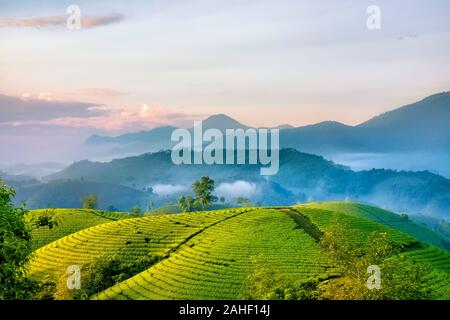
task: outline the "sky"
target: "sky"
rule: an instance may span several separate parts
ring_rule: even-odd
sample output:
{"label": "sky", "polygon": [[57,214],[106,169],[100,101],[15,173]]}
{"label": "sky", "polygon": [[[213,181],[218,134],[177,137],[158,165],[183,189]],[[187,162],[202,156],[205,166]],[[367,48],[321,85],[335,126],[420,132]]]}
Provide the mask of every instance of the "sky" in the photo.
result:
{"label": "sky", "polygon": [[[56,154],[55,148],[80,143],[91,133],[117,134],[165,125],[192,126],[193,121],[213,114],[224,113],[249,126],[304,125],[333,119],[353,126],[381,113],[418,100],[435,93],[450,90],[450,2],[446,0],[327,0],[310,1],[302,0],[69,0],[0,0],[0,144],[22,154],[26,163],[27,151],[38,152],[43,149]],[[367,9],[372,4],[381,9],[381,28],[373,31],[367,28]],[[81,27],[78,31],[67,28],[68,9],[70,5],[78,5],[81,15]]]}

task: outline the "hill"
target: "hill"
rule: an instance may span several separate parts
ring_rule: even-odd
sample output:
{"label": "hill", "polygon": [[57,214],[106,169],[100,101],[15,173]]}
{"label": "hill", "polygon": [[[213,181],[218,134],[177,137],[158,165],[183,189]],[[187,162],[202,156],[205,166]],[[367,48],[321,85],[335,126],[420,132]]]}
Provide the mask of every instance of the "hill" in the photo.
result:
{"label": "hill", "polygon": [[17,188],[17,194],[14,200],[17,205],[24,201],[29,209],[39,208],[55,207],[62,208],[77,208],[81,207],[81,199],[91,194],[95,194],[98,198],[98,208],[105,209],[112,205],[119,211],[127,211],[134,206],[138,205],[145,209],[153,195],[150,191],[142,191],[129,187],[105,182],[85,181],[82,177],[78,179],[69,179],[56,181]]}
{"label": "hill", "polygon": [[33,248],[36,249],[41,247],[61,238],[84,229],[100,224],[118,220],[128,217],[128,214],[106,212],[97,210],[75,209],[40,209],[31,211],[26,215],[26,221],[31,221],[39,216],[48,212],[54,215],[57,225],[50,229],[47,227],[40,227],[32,229],[32,236]]}
{"label": "hill", "polygon": [[40,182],[36,179],[30,176],[26,175],[22,175],[10,174],[0,171],[0,178],[3,182],[4,183],[10,186],[12,186],[16,188],[22,188],[28,186],[39,185]]}
{"label": "hill", "polygon": [[[240,192],[235,186],[236,181],[243,181],[252,188],[252,193],[248,196],[254,203],[259,201],[264,205],[291,205],[297,202],[326,201],[341,201],[345,199],[372,204],[392,210],[448,218],[448,208],[450,204],[450,180],[428,172],[414,172],[387,170],[382,169],[356,172],[318,156],[304,153],[291,149],[281,149],[280,154],[280,168],[278,174],[267,178],[260,176],[259,165],[173,165],[170,152],[166,151],[115,160],[106,163],[85,161],[75,163],[59,173],[46,177],[50,180],[78,180],[83,178],[98,182],[123,185],[140,189],[158,184],[171,185],[181,185],[189,189],[192,182],[203,176],[209,176],[214,179],[219,190],[228,189],[228,194],[222,194],[231,203],[234,196]],[[177,194],[171,200],[176,201]]]}
{"label": "hill", "polygon": [[377,222],[381,224],[403,232],[419,240],[450,251],[450,239],[433,231],[430,229],[409,219],[407,215],[399,215],[386,210],[366,205],[347,202],[324,202],[322,203],[315,203],[304,205],[307,207],[322,209],[338,212],[344,212],[347,214],[365,218]]}
{"label": "hill", "polygon": [[68,264],[76,264],[85,267],[94,260],[115,258],[127,263],[149,256],[156,258],[147,269],[120,281],[92,297],[98,299],[236,299],[245,298],[249,277],[269,267],[270,275],[281,275],[303,281],[313,278],[323,281],[340,276],[335,267],[326,257],[317,242],[326,228],[332,224],[341,223],[349,232],[349,240],[358,244],[374,231],[386,232],[392,240],[403,246],[402,255],[412,261],[418,261],[428,266],[427,276],[423,280],[435,299],[450,299],[450,254],[431,245],[425,244],[402,232],[357,214],[359,208],[352,210],[351,204],[345,204],[345,211],[334,205],[335,211],[314,208],[309,206],[270,208],[248,208],[170,215],[161,215],[121,220],[95,226],[72,234],[36,250],[35,255],[29,266],[29,274],[37,280],[49,275],[62,276]]}
{"label": "hill", "polygon": [[76,264],[81,266],[89,263],[98,258],[119,256],[122,260],[127,261],[149,256],[164,257],[170,253],[176,247],[184,243],[186,239],[200,232],[204,229],[222,220],[247,211],[242,209],[233,211],[205,212],[193,214],[165,215],[148,216],[141,218],[126,219],[94,226],[69,235],[47,245],[35,251],[35,257],[29,266],[32,277],[38,277],[50,273],[56,274],[65,272],[68,264]]}

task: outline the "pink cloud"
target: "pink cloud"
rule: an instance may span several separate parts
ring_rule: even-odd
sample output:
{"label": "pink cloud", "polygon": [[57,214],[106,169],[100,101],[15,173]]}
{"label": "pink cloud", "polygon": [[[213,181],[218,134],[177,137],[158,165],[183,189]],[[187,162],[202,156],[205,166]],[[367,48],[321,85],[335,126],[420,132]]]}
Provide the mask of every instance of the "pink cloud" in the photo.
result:
{"label": "pink cloud", "polygon": [[[49,17],[44,17],[22,18],[4,18],[0,19],[0,27],[33,27],[37,28],[54,27],[65,27],[67,23],[67,16],[53,16]],[[96,27],[101,26],[108,25],[120,22],[124,19],[124,16],[119,14],[110,14],[112,15],[98,16],[81,16],[81,27],[87,29]]]}
{"label": "pink cloud", "polygon": [[[26,126],[54,126],[70,128],[81,128],[98,131],[116,133],[120,133],[129,131],[146,130],[160,126],[170,125],[175,126],[192,126],[193,121],[203,117],[204,115],[187,114],[167,107],[152,106],[148,104],[143,104],[139,106],[115,107],[109,104],[89,102],[71,99],[51,92],[45,92],[35,93],[25,92],[18,96],[0,95],[0,123],[7,124],[17,127]],[[127,94],[122,92],[110,89],[101,89],[93,88],[85,90],[95,95],[118,96]]]}
{"label": "pink cloud", "polygon": [[97,131],[115,133],[121,133],[131,131],[146,130],[161,126],[169,125],[178,126],[192,126],[193,121],[199,119],[199,116],[186,114],[172,111],[167,109],[160,108],[156,108],[143,112],[142,109],[112,109],[105,107],[93,107],[89,111],[93,113],[101,114],[103,115],[88,117],[75,117],[71,116],[54,118],[46,120],[25,120],[10,122],[9,123],[15,126],[54,126],[70,128],[83,128]]}

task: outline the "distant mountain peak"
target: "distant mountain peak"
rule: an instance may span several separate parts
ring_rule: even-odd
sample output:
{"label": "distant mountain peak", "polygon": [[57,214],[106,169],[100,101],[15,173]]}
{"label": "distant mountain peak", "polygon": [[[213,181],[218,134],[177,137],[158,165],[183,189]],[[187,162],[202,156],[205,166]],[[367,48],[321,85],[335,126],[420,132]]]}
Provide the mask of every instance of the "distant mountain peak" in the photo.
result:
{"label": "distant mountain peak", "polygon": [[327,127],[333,128],[340,127],[348,127],[348,126],[340,122],[336,121],[324,121],[317,123],[316,126]]}
{"label": "distant mountain peak", "polygon": [[229,115],[221,114],[217,114],[209,117],[203,121],[203,127],[206,128],[216,128],[222,130],[227,129],[248,128],[247,126],[228,116]]}

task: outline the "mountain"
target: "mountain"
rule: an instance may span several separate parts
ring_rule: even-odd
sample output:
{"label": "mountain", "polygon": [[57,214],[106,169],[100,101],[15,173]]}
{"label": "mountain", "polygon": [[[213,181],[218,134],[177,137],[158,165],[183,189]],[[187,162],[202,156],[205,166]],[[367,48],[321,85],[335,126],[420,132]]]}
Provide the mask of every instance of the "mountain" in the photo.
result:
{"label": "mountain", "polygon": [[[280,143],[281,147],[294,148],[306,152],[324,155],[328,157],[336,153],[402,153],[420,152],[449,155],[450,149],[450,92],[443,92],[426,98],[418,102],[384,113],[356,126],[350,126],[334,121],[327,121],[316,124],[294,128],[288,125],[277,126],[280,130]],[[162,127],[151,130],[111,137],[92,136],[86,141],[86,145],[113,144],[111,154],[130,153],[139,154],[171,148],[170,136],[175,127]],[[203,121],[203,129],[216,128],[222,131],[226,129],[248,128],[249,127],[223,114],[212,116]]]}
{"label": "mountain", "polygon": [[[355,172],[344,166],[338,165],[320,156],[303,153],[293,149],[281,149],[280,154],[280,168],[278,174],[268,177],[261,177],[259,165],[174,165],[171,160],[171,152],[165,151],[126,158],[104,163],[85,161],[77,162],[59,173],[48,176],[47,180],[83,179],[91,181],[121,185],[138,189],[160,185],[169,187],[182,186],[181,190],[189,190],[192,182],[203,176],[209,176],[214,179],[218,190],[224,190],[227,201],[233,201],[235,196],[244,194],[254,202],[258,201],[265,205],[289,205],[297,202],[342,200],[349,199],[369,203],[399,211],[433,216],[448,219],[448,209],[450,205],[450,180],[428,172],[415,172],[388,170],[381,169]],[[182,191],[171,195],[171,200],[176,201],[177,196],[188,191]]]}
{"label": "mountain", "polygon": [[376,146],[382,149],[408,150],[419,148],[435,152],[437,148],[450,152],[450,92],[433,95],[416,103],[405,106],[390,112],[385,113],[359,125],[356,129],[365,134],[365,138],[374,148]]}
{"label": "mountain", "polygon": [[171,132],[177,128],[170,126],[163,126],[165,127],[160,127],[147,131],[142,131],[135,133],[129,133],[125,134],[115,137],[101,136],[97,135],[93,135],[87,139],[86,144],[90,145],[101,144],[107,144],[111,143],[118,144],[125,144],[141,142],[146,143],[158,143],[165,140],[170,139]]}
{"label": "mountain", "polygon": [[18,175],[6,173],[2,171],[0,171],[0,180],[7,185],[12,186],[15,188],[19,188],[27,186],[37,185],[40,183],[38,180],[31,176],[25,175]]}
{"label": "mountain", "polygon": [[[135,144],[142,144],[150,146],[154,149],[154,145],[163,145],[165,146],[170,145],[170,139],[172,132],[177,128],[172,126],[163,126],[165,127],[160,127],[147,131],[142,131],[135,133],[128,133],[114,137],[93,135],[88,138],[85,143],[87,145],[112,144],[120,145]],[[236,129],[240,128],[244,129],[249,128],[228,116],[223,114],[217,114],[209,117],[202,122],[203,129],[206,130],[210,128],[215,128],[225,132],[226,129]]]}
{"label": "mountain", "polygon": [[209,117],[202,122],[203,129],[206,130],[212,128],[218,129],[223,132],[227,129],[246,129],[249,127],[245,125],[244,125],[232,118],[224,114],[217,114],[219,115],[214,115]]}
{"label": "mountain", "polygon": [[50,174],[57,172],[61,170],[67,166],[61,163],[47,162],[49,163],[33,163],[31,164],[17,163],[10,165],[5,165],[2,167],[0,169],[1,170],[11,175],[18,175],[27,176],[39,179]]}
{"label": "mountain", "polygon": [[[98,156],[99,146],[106,147],[110,147],[101,151],[102,155],[109,155],[115,157],[120,157],[158,151],[162,150],[169,149],[175,144],[171,142],[171,133],[178,128],[171,126],[165,126],[146,131],[142,131],[135,133],[129,133],[114,137],[93,135],[86,140],[85,145],[91,150],[92,154]],[[247,129],[248,127],[229,117],[223,114],[217,114],[209,117],[202,122],[203,130],[214,128],[221,130],[224,134],[226,129]]]}
{"label": "mountain", "polygon": [[281,140],[280,144],[284,147],[292,147],[307,152],[318,153],[345,152],[349,153],[364,152],[370,153],[389,152],[415,152],[419,151],[439,153],[450,153],[450,96],[450,92],[444,92],[426,98],[420,101],[394,110],[375,117],[357,126],[349,126],[336,122],[324,122],[314,125],[285,130],[280,134]]}

